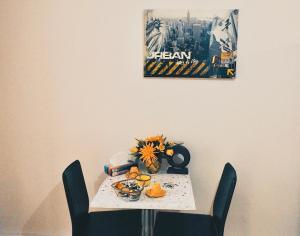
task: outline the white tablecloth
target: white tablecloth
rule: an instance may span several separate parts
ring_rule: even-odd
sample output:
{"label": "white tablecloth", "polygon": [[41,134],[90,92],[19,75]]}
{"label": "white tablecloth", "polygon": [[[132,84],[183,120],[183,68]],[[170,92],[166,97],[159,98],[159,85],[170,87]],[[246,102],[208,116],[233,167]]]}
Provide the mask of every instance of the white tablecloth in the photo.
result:
{"label": "white tablecloth", "polygon": [[[145,189],[141,195],[140,200],[133,202],[129,202],[125,201],[117,196],[115,192],[111,186],[114,182],[125,179],[124,175],[113,177],[107,177],[101,185],[97,193],[90,203],[90,207],[94,209],[101,208],[136,209],[146,209],[169,210],[196,210],[192,187],[191,180],[189,175],[167,174],[157,174],[152,176],[151,183],[155,182],[159,182],[166,191],[166,196],[159,198],[150,198],[145,195]],[[169,185],[169,188],[165,186]],[[174,187],[172,188],[170,186]]]}

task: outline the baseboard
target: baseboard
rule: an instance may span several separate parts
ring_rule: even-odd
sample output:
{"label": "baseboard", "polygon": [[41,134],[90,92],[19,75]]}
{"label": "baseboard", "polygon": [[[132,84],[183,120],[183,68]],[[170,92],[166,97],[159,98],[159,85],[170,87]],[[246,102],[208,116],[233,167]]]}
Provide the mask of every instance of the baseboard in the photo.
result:
{"label": "baseboard", "polygon": [[19,234],[11,233],[0,233],[0,236],[52,236],[48,234],[31,234],[23,233]]}
{"label": "baseboard", "polygon": [[16,233],[4,232],[0,232],[0,236],[70,236],[71,234],[72,233],[64,232],[66,233],[52,234],[54,235],[50,234],[46,234],[48,233],[43,234],[39,233]]}
{"label": "baseboard", "polygon": [[46,234],[42,234],[26,233],[18,233],[20,234],[12,233],[0,233],[0,236],[53,236],[51,235]]}

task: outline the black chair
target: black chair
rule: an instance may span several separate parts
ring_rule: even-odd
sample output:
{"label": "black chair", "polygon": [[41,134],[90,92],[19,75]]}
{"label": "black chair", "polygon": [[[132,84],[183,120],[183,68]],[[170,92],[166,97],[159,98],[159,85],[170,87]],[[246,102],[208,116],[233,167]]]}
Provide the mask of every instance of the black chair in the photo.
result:
{"label": "black chair", "polygon": [[141,234],[141,214],[139,210],[114,211],[98,212],[93,212],[89,213],[89,199],[80,163],[78,160],[68,166],[63,173],[63,181],[72,223],[72,236],[104,236],[108,235],[112,236],[127,235],[132,235],[136,236]]}
{"label": "black chair", "polygon": [[227,215],[237,180],[236,172],[234,168],[228,162],[224,168],[220,182],[218,187],[213,205],[213,216],[209,215],[187,214],[182,213],[160,212],[157,214],[154,232],[155,236],[224,236],[224,228]]}

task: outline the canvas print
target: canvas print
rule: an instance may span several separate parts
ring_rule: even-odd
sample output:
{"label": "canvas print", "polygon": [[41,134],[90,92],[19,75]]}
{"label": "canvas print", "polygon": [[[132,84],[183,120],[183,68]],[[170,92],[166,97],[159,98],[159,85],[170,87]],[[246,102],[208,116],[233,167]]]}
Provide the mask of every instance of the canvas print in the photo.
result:
{"label": "canvas print", "polygon": [[202,78],[231,78],[236,78],[237,43],[238,35],[238,9],[233,9],[229,10],[208,11],[196,10],[144,10],[144,77],[168,77],[193,78],[197,79]]}

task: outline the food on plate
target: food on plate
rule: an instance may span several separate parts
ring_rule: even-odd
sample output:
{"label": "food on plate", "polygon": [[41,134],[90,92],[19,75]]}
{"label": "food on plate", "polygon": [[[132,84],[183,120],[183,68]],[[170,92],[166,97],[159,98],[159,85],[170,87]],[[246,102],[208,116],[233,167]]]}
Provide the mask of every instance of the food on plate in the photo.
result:
{"label": "food on plate", "polygon": [[129,193],[130,191],[130,189],[128,188],[122,188],[122,190],[121,191],[125,193]]}
{"label": "food on plate", "polygon": [[138,183],[136,179],[125,179],[127,180],[122,180],[114,183],[111,185],[118,197],[119,197],[126,201],[135,201],[139,200],[141,193],[144,188],[144,186],[142,186],[138,185]]}
{"label": "food on plate", "polygon": [[129,171],[129,172],[126,173],[126,177],[129,179],[135,179],[140,173],[140,172],[137,166],[132,166]]}
{"label": "food on plate", "polygon": [[140,175],[139,175],[136,177],[137,183],[139,186],[143,186],[146,187],[150,185],[151,176],[150,175],[142,174]]}
{"label": "food on plate", "polygon": [[139,173],[139,170],[137,166],[132,166],[130,169],[130,173]]}
{"label": "food on plate", "polygon": [[115,186],[116,188],[120,190],[126,186],[122,183],[120,182],[117,182]]}
{"label": "food on plate", "polygon": [[160,184],[158,183],[154,183],[152,187],[153,188],[151,188],[147,190],[146,191],[146,195],[149,197],[153,198],[157,198],[162,197],[166,195],[166,191],[163,189],[162,189]]}

